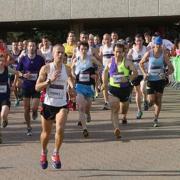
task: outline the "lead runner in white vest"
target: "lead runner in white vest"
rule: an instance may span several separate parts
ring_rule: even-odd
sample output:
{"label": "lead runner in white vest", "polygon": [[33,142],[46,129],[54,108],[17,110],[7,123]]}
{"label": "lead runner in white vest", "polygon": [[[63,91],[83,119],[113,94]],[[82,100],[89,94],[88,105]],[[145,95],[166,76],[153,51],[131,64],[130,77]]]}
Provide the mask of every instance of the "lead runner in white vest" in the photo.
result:
{"label": "lead runner in white vest", "polygon": [[51,131],[54,121],[56,122],[55,144],[55,148],[52,157],[52,161],[53,167],[57,169],[61,168],[61,163],[59,155],[59,151],[63,141],[65,123],[67,119],[68,110],[67,105],[67,93],[68,91],[67,86],[68,83],[71,88],[71,95],[73,90],[74,86],[70,68],[63,64],[64,56],[64,47],[61,45],[55,45],[53,48],[53,55],[54,61],[42,67],[36,85],[36,90],[39,91],[46,89],[45,99],[43,104],[41,113],[42,129],[41,138],[40,136],[41,141],[42,151],[40,160],[41,168],[46,169],[48,165],[47,156],[47,147]]}

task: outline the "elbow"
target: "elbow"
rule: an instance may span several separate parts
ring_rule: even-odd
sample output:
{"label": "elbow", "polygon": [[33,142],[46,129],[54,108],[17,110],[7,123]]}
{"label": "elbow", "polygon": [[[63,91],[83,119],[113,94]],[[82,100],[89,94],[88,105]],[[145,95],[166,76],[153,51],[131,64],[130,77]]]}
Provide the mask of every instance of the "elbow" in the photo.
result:
{"label": "elbow", "polygon": [[42,91],[41,90],[37,84],[35,86],[35,90],[38,92]]}

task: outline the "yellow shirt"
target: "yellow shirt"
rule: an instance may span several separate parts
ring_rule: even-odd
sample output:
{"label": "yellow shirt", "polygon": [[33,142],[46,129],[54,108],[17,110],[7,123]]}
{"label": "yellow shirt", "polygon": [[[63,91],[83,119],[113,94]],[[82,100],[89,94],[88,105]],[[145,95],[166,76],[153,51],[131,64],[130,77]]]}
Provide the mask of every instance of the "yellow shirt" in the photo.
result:
{"label": "yellow shirt", "polygon": [[74,50],[76,47],[76,45],[72,44],[74,45],[70,45],[66,43],[63,44],[63,45],[65,49],[65,52],[69,58],[70,57],[73,55]]}

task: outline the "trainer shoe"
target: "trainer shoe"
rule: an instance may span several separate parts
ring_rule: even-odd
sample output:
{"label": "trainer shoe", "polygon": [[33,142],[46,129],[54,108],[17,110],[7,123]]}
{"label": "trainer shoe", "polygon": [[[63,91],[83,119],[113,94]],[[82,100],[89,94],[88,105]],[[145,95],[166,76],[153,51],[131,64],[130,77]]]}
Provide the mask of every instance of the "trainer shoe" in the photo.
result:
{"label": "trainer shoe", "polygon": [[110,110],[109,102],[108,104],[107,101],[104,105],[103,110]]}
{"label": "trainer shoe", "polygon": [[144,111],[148,111],[149,107],[148,101],[144,101]]}
{"label": "trainer shoe", "polygon": [[48,165],[47,157],[47,153],[43,154],[41,154],[40,159],[40,164],[42,169],[47,169]]}
{"label": "trainer shoe", "polygon": [[20,105],[20,101],[17,99],[15,102],[14,106],[17,107]]}
{"label": "trainer shoe", "polygon": [[127,123],[127,119],[125,118],[123,119],[122,120],[122,124],[126,125]]}
{"label": "trainer shoe", "polygon": [[154,119],[153,127],[159,127],[158,119]]}
{"label": "trainer shoe", "polygon": [[32,119],[35,120],[37,119],[38,115],[37,109],[36,111],[32,111]]}
{"label": "trainer shoe", "polygon": [[59,154],[53,154],[51,158],[52,160],[52,164],[53,168],[58,169],[62,168],[61,167],[61,163],[60,159]]}
{"label": "trainer shoe", "polygon": [[117,127],[114,131],[114,135],[115,135],[117,139],[121,138],[120,131],[119,127],[118,129]]}
{"label": "trainer shoe", "polygon": [[7,127],[8,123],[8,121],[7,120],[3,120],[2,125],[3,128]]}
{"label": "trainer shoe", "polygon": [[27,128],[27,132],[26,135],[28,136],[32,136],[32,128]]}
{"label": "trainer shoe", "polygon": [[83,135],[86,139],[89,135],[88,130],[86,129],[84,129],[83,131]]}
{"label": "trainer shoe", "polygon": [[78,121],[77,125],[79,126],[83,126],[82,125],[81,121]]}
{"label": "trainer shoe", "polygon": [[91,117],[90,113],[84,115],[86,115],[86,120],[87,122],[91,122]]}
{"label": "trainer shoe", "polygon": [[143,112],[142,111],[138,111],[136,117],[136,119],[141,119],[142,118]]}

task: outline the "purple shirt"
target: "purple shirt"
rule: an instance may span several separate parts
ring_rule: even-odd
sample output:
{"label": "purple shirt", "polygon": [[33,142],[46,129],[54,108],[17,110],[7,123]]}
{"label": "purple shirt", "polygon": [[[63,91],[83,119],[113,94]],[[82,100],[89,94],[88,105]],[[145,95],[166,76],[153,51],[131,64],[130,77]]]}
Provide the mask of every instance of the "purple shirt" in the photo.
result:
{"label": "purple shirt", "polygon": [[45,61],[44,58],[38,55],[36,55],[34,59],[30,59],[27,55],[25,56],[23,56],[20,60],[18,65],[17,70],[23,72],[21,73],[25,73],[24,74],[29,72],[31,74],[31,78],[29,79],[25,79],[24,77],[23,81],[22,88],[25,89],[33,88],[34,90],[36,82],[39,74],[39,72],[42,66],[45,65]]}

